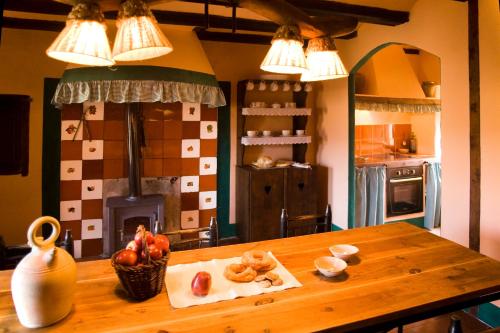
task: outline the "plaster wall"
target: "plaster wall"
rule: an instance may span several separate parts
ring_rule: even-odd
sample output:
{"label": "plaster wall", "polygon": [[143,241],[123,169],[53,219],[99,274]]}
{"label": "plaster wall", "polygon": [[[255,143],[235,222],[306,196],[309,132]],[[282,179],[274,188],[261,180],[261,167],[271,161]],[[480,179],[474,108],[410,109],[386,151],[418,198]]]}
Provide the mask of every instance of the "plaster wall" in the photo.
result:
{"label": "plaster wall", "polygon": [[[396,27],[389,27],[364,24],[360,26],[357,38],[345,41],[339,40],[337,46],[346,67],[350,70],[368,53],[379,46],[391,42],[407,44],[423,49],[439,57],[441,61],[442,134],[443,192],[442,215],[443,223],[441,235],[464,245],[468,245],[469,186],[468,111],[468,65],[467,42],[467,4],[449,0],[444,1],[420,0],[413,5],[410,15],[410,22]],[[329,166],[332,175],[328,192],[331,196],[335,224],[347,228],[348,218],[348,96],[347,78],[319,83],[317,104],[322,107],[322,117],[318,124],[321,135],[318,148],[318,163]]]}
{"label": "plaster wall", "polygon": [[[500,124],[500,102],[498,96],[500,89],[500,69],[498,62],[500,51],[500,14],[498,0],[480,0],[479,5],[479,43],[480,49],[480,84],[481,94],[480,98],[481,116],[481,161],[482,165],[481,176],[481,252],[500,261],[500,216],[498,208],[498,203],[500,195],[500,176],[498,169],[500,162],[499,146],[500,138],[499,128]],[[500,301],[496,304],[500,307]]]}

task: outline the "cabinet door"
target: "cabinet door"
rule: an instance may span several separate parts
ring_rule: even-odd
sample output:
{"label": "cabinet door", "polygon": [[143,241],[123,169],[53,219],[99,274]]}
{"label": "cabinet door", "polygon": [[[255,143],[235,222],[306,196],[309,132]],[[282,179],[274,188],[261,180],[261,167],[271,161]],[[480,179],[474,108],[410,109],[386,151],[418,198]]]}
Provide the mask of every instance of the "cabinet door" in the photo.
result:
{"label": "cabinet door", "polygon": [[282,169],[273,169],[271,170],[256,170],[251,173],[251,193],[250,197],[251,203],[251,220],[250,235],[251,241],[255,241],[278,238],[280,237],[280,221],[281,211],[284,206],[284,174]]}
{"label": "cabinet door", "polygon": [[291,217],[301,215],[316,214],[316,203],[317,195],[315,177],[315,169],[289,168],[287,171],[287,180],[285,197],[288,215]]}

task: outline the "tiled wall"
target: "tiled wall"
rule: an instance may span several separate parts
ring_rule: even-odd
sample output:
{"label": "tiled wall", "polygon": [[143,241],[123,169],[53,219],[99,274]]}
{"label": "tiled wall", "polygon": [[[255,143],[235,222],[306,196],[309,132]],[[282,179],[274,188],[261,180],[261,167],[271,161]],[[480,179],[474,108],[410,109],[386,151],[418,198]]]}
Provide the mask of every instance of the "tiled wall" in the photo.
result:
{"label": "tiled wall", "polygon": [[[75,257],[95,256],[102,253],[102,222],[104,214],[103,191],[103,179],[127,178],[126,126],[125,119],[126,110],[124,105],[109,103],[86,103],[82,104],[65,105],[62,111],[61,146],[61,190],[60,216],[62,229],[71,228],[75,242]],[[205,105],[186,103],[146,103],[142,105],[144,119],[145,145],[142,149],[142,177],[160,177],[173,176],[180,177],[181,187],[180,204],[182,213],[178,217],[182,229],[208,225],[211,216],[216,216],[217,180],[217,110],[209,108]],[[82,127],[77,130],[80,117],[85,110],[89,131]]]}
{"label": "tiled wall", "polygon": [[411,128],[411,124],[388,124],[384,125],[355,125],[355,156],[368,156],[384,154],[397,150],[402,147],[403,140],[406,140],[409,146],[409,138],[412,130]]}

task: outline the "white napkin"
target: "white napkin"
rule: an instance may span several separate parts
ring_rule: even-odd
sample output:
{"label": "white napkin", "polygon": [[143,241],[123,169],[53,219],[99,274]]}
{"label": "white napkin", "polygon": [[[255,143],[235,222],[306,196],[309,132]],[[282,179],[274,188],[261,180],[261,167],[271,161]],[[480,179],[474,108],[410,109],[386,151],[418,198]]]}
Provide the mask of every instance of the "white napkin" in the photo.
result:
{"label": "white napkin", "polygon": [[[234,299],[238,297],[243,297],[284,290],[290,288],[303,286],[270,252],[267,253],[276,261],[277,265],[272,271],[280,276],[284,283],[280,286],[272,286],[268,288],[263,288],[257,282],[242,283],[234,282],[229,280],[224,277],[223,273],[226,266],[233,263],[241,263],[241,257],[236,257],[224,259],[215,259],[208,261],[204,261],[187,264],[181,264],[167,267],[165,279],[167,292],[171,305],[176,308],[182,308],[196,305],[212,303],[224,300]],[[212,280],[212,285],[209,294],[204,297],[195,296],[191,290],[191,282],[196,273],[201,271],[205,271],[211,274]]]}

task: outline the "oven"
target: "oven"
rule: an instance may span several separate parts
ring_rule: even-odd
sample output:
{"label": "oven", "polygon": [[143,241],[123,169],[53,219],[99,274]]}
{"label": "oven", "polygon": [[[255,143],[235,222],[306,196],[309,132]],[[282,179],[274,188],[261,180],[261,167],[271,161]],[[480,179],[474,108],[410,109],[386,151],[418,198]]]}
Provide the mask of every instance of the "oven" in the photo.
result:
{"label": "oven", "polygon": [[395,220],[403,218],[414,218],[424,216],[424,178],[423,180],[424,168],[422,164],[418,166],[390,167],[386,168],[386,184],[385,213],[386,221]]}

